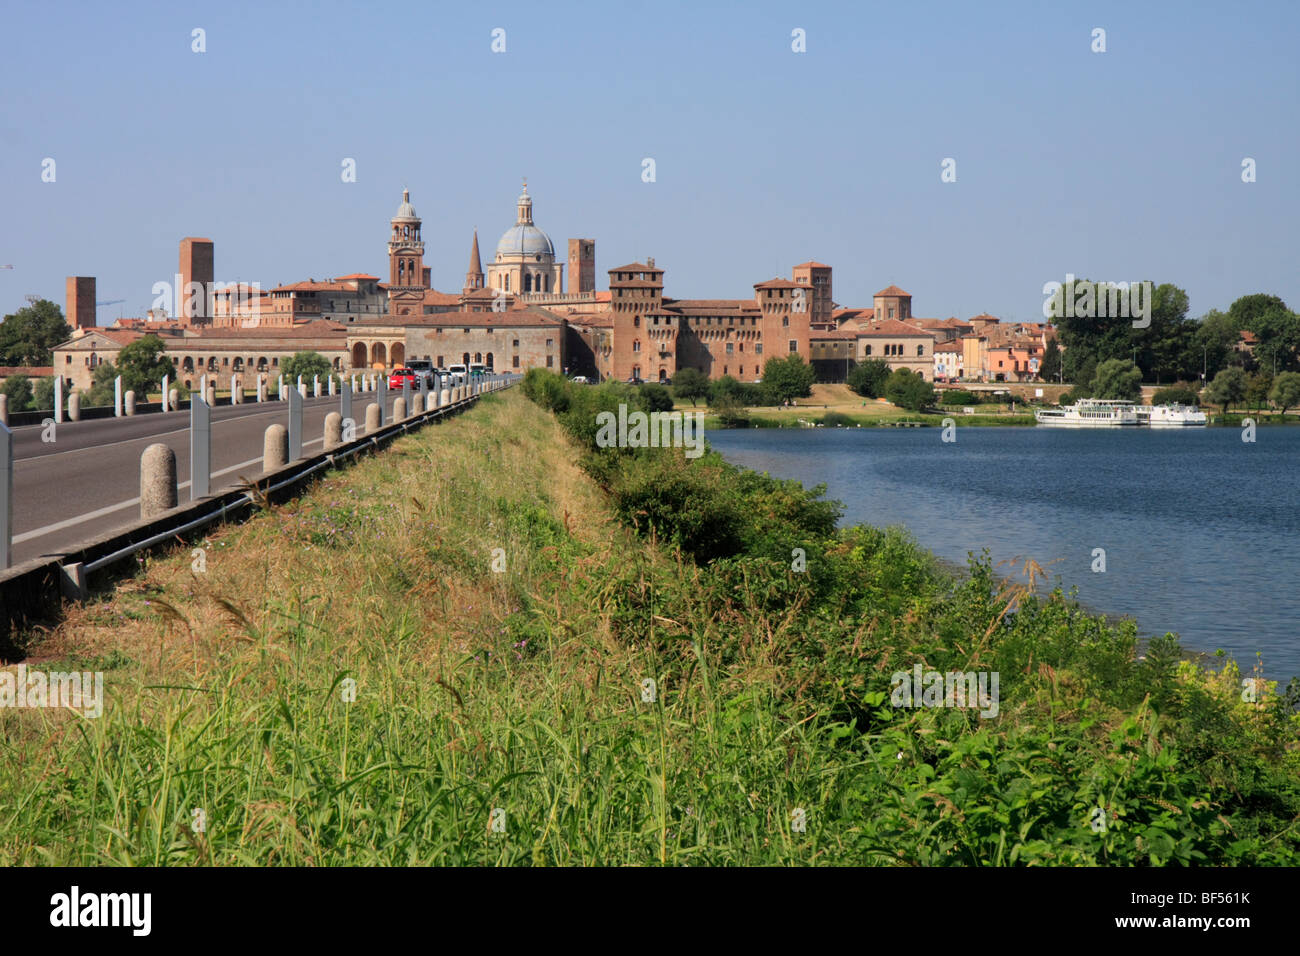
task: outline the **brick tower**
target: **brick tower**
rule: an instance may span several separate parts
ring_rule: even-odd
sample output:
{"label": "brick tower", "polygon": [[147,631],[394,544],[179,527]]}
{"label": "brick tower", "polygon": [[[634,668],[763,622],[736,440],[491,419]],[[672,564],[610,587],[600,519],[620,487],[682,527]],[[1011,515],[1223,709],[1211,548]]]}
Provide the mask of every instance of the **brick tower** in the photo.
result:
{"label": "brick tower", "polygon": [[590,293],[595,291],[595,241],[591,239],[572,239],[568,240],[568,292],[573,293]]}
{"label": "brick tower", "polygon": [[179,270],[179,286],[176,290],[176,318],[185,326],[209,324],[212,318],[208,314],[208,294],[214,279],[214,246],[212,241],[206,238],[186,237],[180,241]]}
{"label": "brick tower", "polygon": [[424,244],[420,236],[421,221],[409,200],[409,190],[404,190],[402,202],[396,214],[390,221],[391,230],[388,245],[390,261],[389,294],[391,314],[421,314],[424,291],[427,287],[427,271],[423,264]]}
{"label": "brick tower", "polygon": [[69,276],[66,280],[65,297],[65,319],[74,329],[93,328],[96,324],[96,277]]}

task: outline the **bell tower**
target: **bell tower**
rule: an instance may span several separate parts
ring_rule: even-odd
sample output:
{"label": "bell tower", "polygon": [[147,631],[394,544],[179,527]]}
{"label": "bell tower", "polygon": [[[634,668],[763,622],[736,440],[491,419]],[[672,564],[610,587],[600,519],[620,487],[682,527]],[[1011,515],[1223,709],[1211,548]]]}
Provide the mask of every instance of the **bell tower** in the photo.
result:
{"label": "bell tower", "polygon": [[388,251],[390,259],[389,288],[413,289],[423,287],[423,264],[424,244],[421,238],[421,221],[409,201],[409,190],[403,190],[403,201],[396,214],[391,220],[391,232],[388,244]]}

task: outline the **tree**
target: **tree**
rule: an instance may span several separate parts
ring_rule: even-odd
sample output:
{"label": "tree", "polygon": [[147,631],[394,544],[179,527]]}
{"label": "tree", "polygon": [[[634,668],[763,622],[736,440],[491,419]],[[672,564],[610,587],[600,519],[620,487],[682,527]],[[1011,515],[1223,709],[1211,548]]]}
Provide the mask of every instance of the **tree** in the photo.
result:
{"label": "tree", "polygon": [[1236,332],[1247,329],[1254,331],[1256,320],[1267,313],[1275,311],[1286,311],[1286,303],[1277,296],[1260,293],[1240,297],[1231,304],[1228,314],[1234,322]]}
{"label": "tree", "polygon": [[1248,328],[1256,335],[1257,341],[1254,351],[1255,358],[1262,370],[1267,370],[1271,375],[1275,368],[1282,371],[1295,370],[1297,362],[1297,352],[1300,348],[1300,316],[1283,308],[1270,310],[1256,316]]}
{"label": "tree", "polygon": [[855,393],[870,398],[878,398],[883,396],[886,383],[891,373],[888,363],[883,359],[873,358],[856,365],[848,374],[845,382]]}
{"label": "tree", "polygon": [[6,378],[0,386],[0,392],[8,396],[8,410],[12,413],[27,411],[33,407],[33,395],[30,379],[24,375],[14,375]]}
{"label": "tree", "polygon": [[673,378],[673,391],[679,399],[690,399],[693,406],[697,404],[698,399],[707,399],[709,392],[709,379],[703,372],[690,367],[679,369]]}
{"label": "tree", "polygon": [[1189,405],[1198,405],[1199,399],[1196,388],[1188,383],[1178,383],[1174,385],[1159,389],[1153,394],[1152,405],[1176,404]]}
{"label": "tree", "polygon": [[1049,338],[1044,350],[1044,354],[1040,364],[1039,375],[1040,380],[1047,382],[1057,380],[1061,375],[1063,369],[1061,349],[1055,337]]}
{"label": "tree", "polygon": [[1226,416],[1231,404],[1241,401],[1245,397],[1247,382],[1246,374],[1241,368],[1231,367],[1222,370],[1217,374],[1206,390],[1205,395],[1206,401],[1215,404],[1221,405]]}
{"label": "tree", "polygon": [[1279,372],[1274,382],[1270,397],[1271,401],[1281,409],[1281,414],[1285,416],[1287,409],[1300,405],[1300,372]]}
{"label": "tree", "polygon": [[638,388],[637,400],[642,409],[648,413],[670,411],[673,407],[673,399],[667,388],[656,383],[646,383]]}
{"label": "tree", "polygon": [[913,411],[918,411],[934,403],[934,389],[922,376],[907,369],[898,369],[891,374],[886,384],[885,397],[895,405]]}
{"label": "tree", "polygon": [[770,358],[765,362],[762,381],[780,401],[809,396],[816,376],[815,370],[796,352],[785,358]]}
{"label": "tree", "polygon": [[1131,362],[1121,359],[1108,359],[1098,365],[1091,385],[1092,397],[1104,400],[1118,400],[1137,401],[1141,395],[1141,370]]}
{"label": "tree", "polygon": [[117,374],[116,368],[112,362],[105,362],[96,366],[93,374],[91,387],[87,395],[87,404],[103,406],[113,404],[115,400],[115,392],[114,381]]}
{"label": "tree", "polygon": [[719,417],[724,427],[742,427],[748,424],[748,413],[743,404],[731,394],[725,392],[716,394],[711,399],[709,405],[711,411]]}
{"label": "tree", "polygon": [[1258,411],[1262,408],[1267,401],[1273,384],[1272,375],[1268,371],[1261,370],[1247,377],[1245,400],[1248,406]]}
{"label": "tree", "polygon": [[310,384],[317,375],[325,382],[332,373],[332,368],[328,359],[314,351],[300,351],[295,353],[281,365],[280,371],[284,376],[286,383],[296,383],[300,374],[305,384]]}
{"label": "tree", "polygon": [[121,376],[123,396],[128,391],[134,391],[138,400],[143,401],[150,391],[161,390],[162,376],[175,374],[174,366],[164,353],[165,345],[160,336],[150,333],[122,348],[118,354],[115,374]]}
{"label": "tree", "polygon": [[34,407],[41,410],[52,410],[55,404],[54,393],[54,377],[41,377],[35,381],[32,388]]}
{"label": "tree", "polygon": [[52,349],[69,338],[71,331],[58,305],[46,299],[40,299],[35,303],[5,317],[0,324],[0,365],[45,367],[53,364]]}

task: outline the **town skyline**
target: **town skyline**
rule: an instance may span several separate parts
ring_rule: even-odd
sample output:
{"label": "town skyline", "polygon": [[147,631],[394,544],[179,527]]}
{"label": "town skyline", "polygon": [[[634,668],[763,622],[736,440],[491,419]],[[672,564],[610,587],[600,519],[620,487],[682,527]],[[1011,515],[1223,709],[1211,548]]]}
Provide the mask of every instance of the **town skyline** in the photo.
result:
{"label": "town skyline", "polygon": [[[609,266],[656,257],[678,297],[736,296],[810,258],[836,267],[836,302],[863,306],[878,288],[895,284],[914,293],[921,315],[966,317],[986,311],[1009,321],[1039,321],[1043,284],[1070,273],[1103,281],[1174,282],[1187,290],[1196,316],[1254,290],[1300,300],[1288,243],[1300,196],[1287,168],[1298,142],[1294,125],[1277,122],[1299,75],[1280,39],[1300,15],[1286,5],[1266,5],[1273,31],[1256,31],[1193,4],[1171,22],[1157,11],[1102,5],[1081,13],[1037,10],[1032,18],[948,8],[933,22],[909,12],[757,6],[742,19],[675,6],[659,18],[573,16],[554,24],[533,7],[505,5],[491,16],[399,6],[339,42],[335,4],[309,22],[277,8],[259,12],[256,34],[246,31],[239,7],[86,11],[70,34],[38,10],[17,10],[14,27],[31,40],[13,52],[7,69],[38,71],[43,79],[24,101],[7,104],[13,136],[0,164],[9,240],[0,251],[0,304],[10,313],[31,293],[58,301],[65,275],[98,275],[100,301],[122,299],[120,315],[142,314],[153,283],[170,277],[174,241],[184,235],[209,236],[223,249],[218,278],[273,285],[356,272],[381,273],[382,221],[405,186],[422,213],[434,288],[458,289],[473,230],[486,242],[509,226],[511,202],[525,175],[538,202],[538,222],[553,236],[597,239],[599,287]],[[439,54],[404,63],[428,108],[414,120],[378,64],[400,54],[405,36],[439,38]],[[492,112],[522,75],[546,75],[538,110],[512,123]],[[164,117],[186,118],[199,132],[149,136]],[[40,67],[41,49],[57,41],[65,52],[56,71]],[[710,112],[689,106],[696,89],[712,89]],[[1089,49],[1097,27],[1108,30],[1105,53]],[[1246,156],[1258,163],[1256,182],[1241,181]],[[946,158],[955,158],[956,182],[940,180]],[[497,26],[506,31],[504,53],[490,50]],[[41,179],[46,158],[58,164],[54,182]],[[795,29],[806,33],[806,52],[792,51]],[[356,182],[340,177],[346,159],[355,160]],[[204,29],[204,52],[192,51],[194,29]],[[117,305],[100,309],[100,325],[118,317]],[[646,158],[654,159],[655,181],[642,181]],[[329,56],[326,72],[305,51]]]}

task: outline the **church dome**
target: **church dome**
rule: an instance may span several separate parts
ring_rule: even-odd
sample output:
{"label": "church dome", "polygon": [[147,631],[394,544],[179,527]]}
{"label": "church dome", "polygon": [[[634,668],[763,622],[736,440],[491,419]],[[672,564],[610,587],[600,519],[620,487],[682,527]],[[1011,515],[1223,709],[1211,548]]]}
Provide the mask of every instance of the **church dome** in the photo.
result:
{"label": "church dome", "polygon": [[541,230],[531,224],[517,224],[504,232],[496,248],[497,255],[545,255],[554,256],[554,247],[549,237]]}

